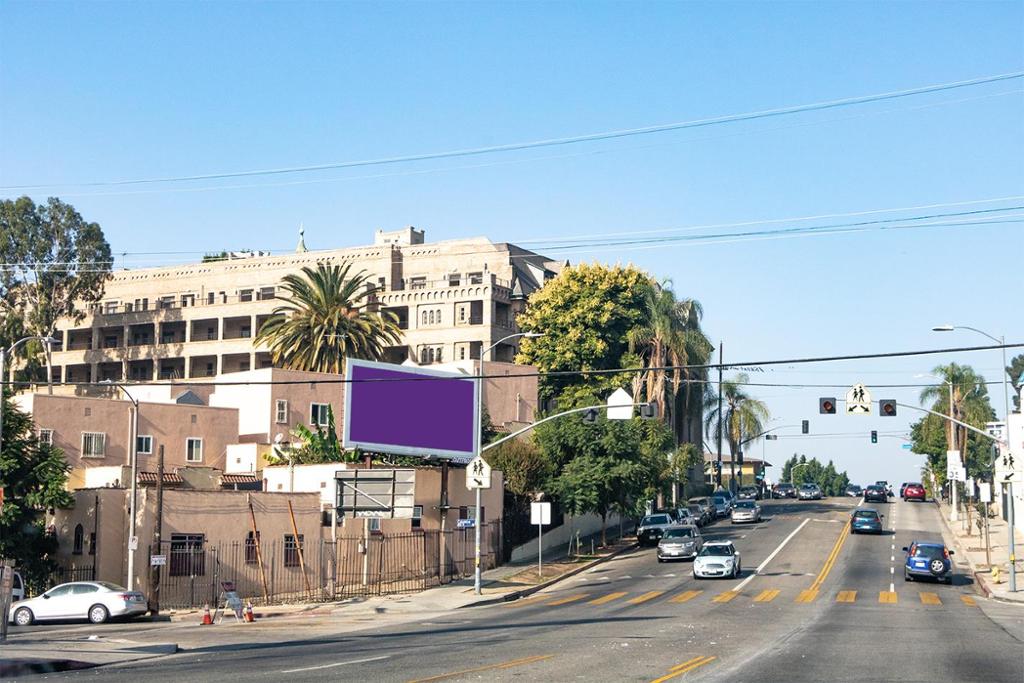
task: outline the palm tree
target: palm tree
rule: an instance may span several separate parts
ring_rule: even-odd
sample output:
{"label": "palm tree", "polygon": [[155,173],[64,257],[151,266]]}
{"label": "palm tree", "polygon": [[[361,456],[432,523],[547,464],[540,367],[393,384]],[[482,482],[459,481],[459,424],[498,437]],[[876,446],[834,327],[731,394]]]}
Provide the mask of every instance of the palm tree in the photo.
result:
{"label": "palm tree", "polygon": [[[750,381],[747,373],[739,373],[734,380],[723,380],[721,389],[723,400],[721,425],[723,432],[721,436],[728,442],[733,463],[743,443],[756,437],[764,432],[764,426],[770,419],[770,412],[765,403],[753,398],[741,388]],[[719,416],[718,397],[716,393],[709,391],[705,395],[704,405],[705,411],[705,427],[710,438],[718,440]],[[731,477],[735,478],[734,468]]]}
{"label": "palm tree", "polygon": [[[983,377],[979,375],[970,367],[952,363],[947,366],[937,366],[932,370],[932,374],[945,380],[943,384],[926,387],[920,392],[920,400],[922,404],[932,401],[931,410],[944,415],[950,415],[949,405],[950,401],[949,384],[953,385],[953,418],[980,428],[984,427],[985,422],[993,418],[994,413],[989,401],[988,389]],[[969,430],[947,421],[946,431],[948,450],[961,450],[966,456],[967,450],[966,446]],[[930,415],[927,419],[940,419]]]}
{"label": "palm tree", "polygon": [[269,345],[274,363],[284,368],[320,372],[343,373],[346,356],[375,360],[380,358],[387,346],[397,344],[402,337],[394,316],[389,313],[379,314],[368,309],[368,297],[373,292],[363,271],[349,277],[350,265],[341,266],[319,263],[316,268],[304,267],[300,274],[289,274],[282,279],[282,287],[287,295],[280,297],[285,304],[276,307],[272,316],[260,328],[253,343]]}
{"label": "palm tree", "polygon": [[677,300],[669,280],[653,285],[646,296],[645,324],[630,330],[627,336],[630,353],[639,355],[645,368],[634,386],[634,398],[639,400],[641,392],[650,400],[658,402],[658,418],[667,419],[678,442],[692,438],[692,434],[685,434],[688,421],[692,421],[695,410],[698,416],[701,404],[691,398],[702,395],[699,389],[695,395],[692,379],[701,379],[700,372],[685,366],[705,363],[710,356],[712,345],[700,329],[701,305],[693,299]]}

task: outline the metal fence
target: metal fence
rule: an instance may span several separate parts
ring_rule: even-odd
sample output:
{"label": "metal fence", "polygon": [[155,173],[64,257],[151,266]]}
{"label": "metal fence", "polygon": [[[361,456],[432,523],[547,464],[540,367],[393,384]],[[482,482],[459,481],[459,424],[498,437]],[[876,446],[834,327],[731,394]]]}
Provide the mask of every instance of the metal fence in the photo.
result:
{"label": "metal fence", "polygon": [[91,581],[95,580],[95,568],[93,564],[86,566],[71,566],[69,567],[59,566],[50,573],[45,586],[47,588],[63,583],[79,581]]}
{"label": "metal fence", "polygon": [[[219,603],[224,582],[231,582],[239,595],[258,604],[306,601],[327,601],[352,597],[417,591],[473,575],[475,543],[474,529],[440,530],[426,530],[395,534],[371,533],[369,538],[347,537],[303,543],[300,552],[293,542],[277,540],[259,543],[259,553],[253,542],[237,542],[212,545],[198,539],[193,543],[162,543],[160,553],[150,546],[148,555],[164,555],[167,563],[159,568],[159,600],[161,607],[172,608],[198,607]],[[487,569],[497,566],[501,556],[501,520],[496,520],[481,527],[481,567]],[[154,598],[154,587],[149,585],[148,594]]]}

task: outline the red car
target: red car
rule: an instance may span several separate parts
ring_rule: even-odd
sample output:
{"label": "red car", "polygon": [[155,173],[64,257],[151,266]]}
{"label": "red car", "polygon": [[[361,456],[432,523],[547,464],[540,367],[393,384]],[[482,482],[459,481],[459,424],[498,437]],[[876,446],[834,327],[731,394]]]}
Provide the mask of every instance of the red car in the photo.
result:
{"label": "red car", "polygon": [[919,483],[908,483],[904,491],[903,496],[905,501],[916,500],[922,502],[926,502],[926,493],[924,487]]}

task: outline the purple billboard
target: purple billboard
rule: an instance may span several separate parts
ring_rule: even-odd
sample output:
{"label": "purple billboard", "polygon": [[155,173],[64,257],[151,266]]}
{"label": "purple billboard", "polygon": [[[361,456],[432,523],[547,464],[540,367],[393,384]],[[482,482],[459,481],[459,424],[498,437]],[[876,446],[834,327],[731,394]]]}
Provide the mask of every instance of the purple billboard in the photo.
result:
{"label": "purple billboard", "polygon": [[346,359],[345,413],[343,423],[343,444],[345,448],[359,448],[370,451],[407,455],[448,457],[461,459],[473,457],[477,410],[476,381],[461,374],[352,359]]}

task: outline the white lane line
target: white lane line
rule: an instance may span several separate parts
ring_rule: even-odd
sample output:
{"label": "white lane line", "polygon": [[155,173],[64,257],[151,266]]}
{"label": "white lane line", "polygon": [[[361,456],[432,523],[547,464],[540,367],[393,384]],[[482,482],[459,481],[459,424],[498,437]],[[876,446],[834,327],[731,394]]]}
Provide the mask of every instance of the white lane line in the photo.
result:
{"label": "white lane line", "polygon": [[766,567],[768,564],[785,546],[811,519],[805,518],[801,524],[781,542],[779,546],[758,566],[752,574],[745,579],[732,590],[739,591]]}
{"label": "white lane line", "polygon": [[889,591],[890,593],[894,592],[894,583],[892,582],[890,582],[889,587]]}
{"label": "white lane line", "polygon": [[280,673],[285,674],[302,672],[325,669],[354,664],[363,663],[388,659],[391,655],[383,655],[381,656],[352,660],[324,665],[296,669],[281,671]]}
{"label": "white lane line", "polygon": [[892,554],[890,558],[891,562],[894,562],[895,560],[894,554],[893,556]]}
{"label": "white lane line", "polygon": [[858,503],[856,507],[859,508],[863,504],[864,500],[865,499],[861,498]]}

